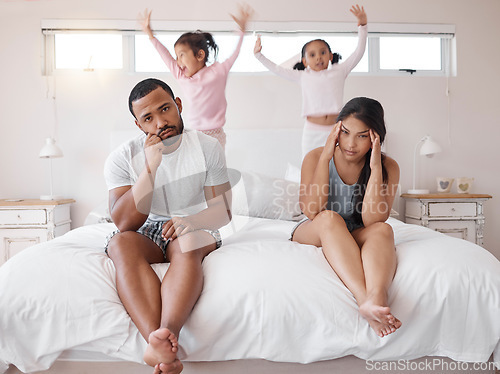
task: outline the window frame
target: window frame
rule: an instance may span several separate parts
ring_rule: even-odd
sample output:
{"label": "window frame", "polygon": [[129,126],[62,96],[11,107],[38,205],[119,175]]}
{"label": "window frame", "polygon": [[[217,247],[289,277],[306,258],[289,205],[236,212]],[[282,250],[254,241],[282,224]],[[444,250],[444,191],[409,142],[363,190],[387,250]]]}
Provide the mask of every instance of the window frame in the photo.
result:
{"label": "window frame", "polygon": [[[445,76],[456,75],[452,68],[456,65],[453,59],[455,55],[455,26],[447,24],[397,24],[369,23],[367,47],[368,55],[368,72],[352,72],[351,75],[362,76]],[[89,73],[83,70],[73,69],[55,69],[55,41],[54,34],[59,33],[118,33],[122,35],[123,69],[94,69],[93,72],[103,72],[111,74],[146,74],[135,70],[135,46],[134,35],[143,33],[138,28],[137,21],[125,20],[74,20],[48,19],[41,22],[42,40],[42,75]],[[386,36],[413,36],[424,37],[429,36],[441,38],[441,70],[417,70],[414,74],[404,71],[384,69],[380,69],[380,38]],[[355,23],[326,22],[298,22],[252,22],[246,37],[257,34],[289,35],[294,34],[317,36],[348,36],[357,35],[357,27]],[[224,21],[157,21],[153,20],[152,25],[156,33],[160,34],[164,32],[183,32],[201,29],[216,33],[233,33],[236,26],[234,22]],[[272,73],[266,72],[232,72],[238,75],[263,75]]]}

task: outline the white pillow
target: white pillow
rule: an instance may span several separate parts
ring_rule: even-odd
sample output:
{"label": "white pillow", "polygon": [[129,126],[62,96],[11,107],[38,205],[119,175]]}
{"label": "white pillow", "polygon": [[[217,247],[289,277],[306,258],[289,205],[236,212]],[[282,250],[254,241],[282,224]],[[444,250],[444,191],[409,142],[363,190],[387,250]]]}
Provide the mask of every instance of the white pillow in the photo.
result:
{"label": "white pillow", "polygon": [[84,225],[88,225],[100,223],[108,223],[112,222],[111,216],[109,210],[108,199],[104,199],[106,200],[101,201],[98,206],[93,209],[87,216],[84,222]]}
{"label": "white pillow", "polygon": [[300,183],[301,179],[301,169],[289,163],[287,165],[287,170],[286,170],[284,179],[290,181]]}
{"label": "white pillow", "polygon": [[300,212],[299,201],[299,183],[289,181],[282,179],[269,177],[258,173],[250,172],[242,172],[241,177],[237,183],[233,184],[232,193],[232,210],[233,214],[244,215],[255,217],[296,221],[300,220],[305,216]]}
{"label": "white pillow", "polygon": [[[248,172],[241,173],[237,170],[228,168],[228,171],[232,186],[232,213],[239,215],[295,221],[299,221],[306,216],[300,211],[299,202],[299,183],[283,179],[269,177],[258,173]],[[105,199],[87,215],[84,225],[112,222],[109,210],[108,200]],[[398,212],[391,208],[391,217],[395,217],[399,216]]]}

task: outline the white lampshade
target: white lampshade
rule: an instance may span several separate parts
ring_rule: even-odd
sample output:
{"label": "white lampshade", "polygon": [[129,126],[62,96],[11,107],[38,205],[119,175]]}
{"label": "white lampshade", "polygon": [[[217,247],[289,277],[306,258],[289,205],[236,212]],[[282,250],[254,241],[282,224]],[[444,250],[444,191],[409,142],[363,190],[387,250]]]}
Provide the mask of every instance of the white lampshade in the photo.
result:
{"label": "white lampshade", "polygon": [[441,152],[441,148],[439,144],[434,141],[430,136],[427,136],[423,138],[423,143],[420,149],[420,155],[431,156],[437,153]]}
{"label": "white lampshade", "polygon": [[55,140],[52,138],[47,138],[45,144],[41,150],[39,154],[40,159],[41,158],[56,158],[64,156],[60,148],[55,144]]}
{"label": "white lampshade", "polygon": [[410,194],[428,194],[430,190],[426,189],[416,189],[416,162],[418,146],[422,144],[420,148],[419,154],[422,156],[432,157],[435,154],[441,152],[441,148],[439,144],[434,141],[430,136],[425,136],[416,144],[415,148],[413,164],[413,188],[407,191]]}

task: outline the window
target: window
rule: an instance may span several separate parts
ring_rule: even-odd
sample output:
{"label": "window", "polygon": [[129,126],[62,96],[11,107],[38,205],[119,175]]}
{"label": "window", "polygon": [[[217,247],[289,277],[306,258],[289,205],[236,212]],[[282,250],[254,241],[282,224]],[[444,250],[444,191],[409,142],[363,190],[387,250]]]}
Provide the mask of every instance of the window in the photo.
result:
{"label": "window", "polygon": [[404,69],[420,71],[441,71],[443,66],[442,60],[441,45],[441,38],[437,37],[380,37],[380,70],[397,70]]}
{"label": "window", "polygon": [[89,70],[98,69],[122,69],[123,65],[122,36],[118,34],[74,34],[56,34],[54,37],[54,50],[55,54],[54,61],[54,65],[55,69],[85,69]]}
{"label": "window", "polygon": [[[311,40],[311,36],[278,36],[271,34],[262,35],[263,50],[268,58],[277,63],[292,68],[295,63],[300,61],[300,52],[303,45]],[[146,35],[135,35],[134,41],[135,51],[135,72],[166,72],[167,68]],[[251,36],[246,36],[242,45],[239,56],[232,68],[231,72],[263,72],[268,70],[253,56],[255,38]],[[324,39],[331,47],[333,52],[337,52],[345,59],[355,50],[358,40],[356,36],[342,36],[314,35],[314,38]],[[218,61],[223,62],[232,55],[238,42],[239,36],[226,33],[213,33],[215,41],[219,47]],[[174,47],[175,42],[181,34],[177,33],[155,35],[158,40],[164,45],[175,58]],[[354,71],[368,72],[368,54],[366,51],[364,56]]]}
{"label": "window", "polygon": [[[146,36],[141,32],[135,30],[137,23],[130,21],[81,21],[75,26],[75,21],[53,20],[43,20],[42,25],[45,44],[46,57],[45,72],[49,74],[64,71],[93,71],[97,69],[106,69],[110,71],[146,73],[167,72],[167,68]],[[376,24],[370,24],[367,47],[364,56],[353,71],[354,74],[375,75],[446,75],[450,72],[451,41],[454,36],[454,25]],[[276,63],[289,68],[299,61],[302,45],[313,39],[323,39],[328,42],[332,50],[347,59],[356,48],[358,40],[356,27],[352,24],[312,22],[277,22],[273,23],[255,22],[255,27],[262,36],[263,52],[267,57]],[[154,25],[157,31],[157,37],[175,57],[174,43],[184,31],[198,29],[211,30],[219,49],[218,61],[224,61],[233,53],[238,41],[238,36],[232,31],[234,24],[229,22],[189,22],[173,21],[165,22],[157,21]],[[253,73],[266,72],[265,68],[252,56],[256,38],[249,34],[245,38],[238,58],[232,68],[233,73]],[[172,31],[165,31],[168,27]]]}

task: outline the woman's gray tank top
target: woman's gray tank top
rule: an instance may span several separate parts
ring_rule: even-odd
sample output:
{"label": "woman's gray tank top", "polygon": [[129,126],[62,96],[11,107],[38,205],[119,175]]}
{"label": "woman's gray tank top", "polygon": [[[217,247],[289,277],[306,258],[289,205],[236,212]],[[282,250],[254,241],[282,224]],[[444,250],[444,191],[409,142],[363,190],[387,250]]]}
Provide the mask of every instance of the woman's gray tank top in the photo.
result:
{"label": "woman's gray tank top", "polygon": [[354,221],[353,217],[354,209],[354,196],[356,188],[356,184],[350,185],[344,183],[338,174],[333,157],[329,164],[329,187],[328,204],[327,209],[338,213],[347,221]]}

